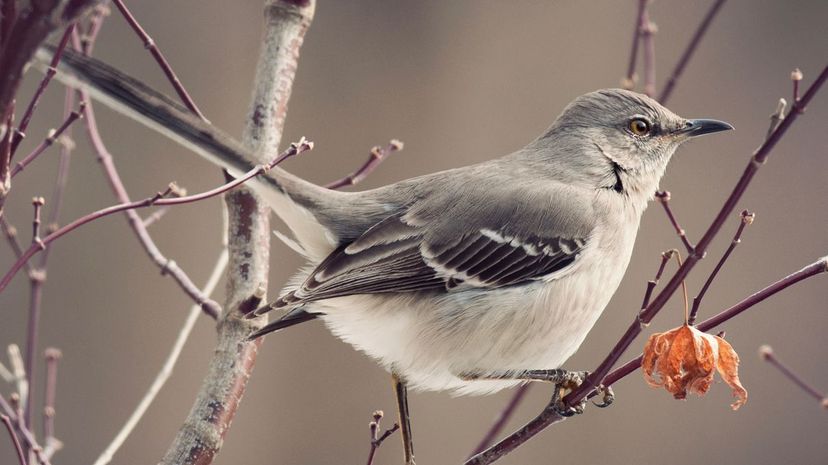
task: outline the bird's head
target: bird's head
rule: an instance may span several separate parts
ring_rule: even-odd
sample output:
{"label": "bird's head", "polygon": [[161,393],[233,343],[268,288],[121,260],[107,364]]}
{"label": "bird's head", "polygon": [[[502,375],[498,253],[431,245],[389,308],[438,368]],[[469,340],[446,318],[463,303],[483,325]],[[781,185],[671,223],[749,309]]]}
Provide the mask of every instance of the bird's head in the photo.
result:
{"label": "bird's head", "polygon": [[711,119],[687,119],[680,117],[651,98],[641,94],[620,89],[605,89],[582,95],[570,103],[546,133],[532,144],[545,152],[553,154],[556,163],[562,163],[578,174],[578,180],[600,188],[609,188],[628,195],[646,199],[654,193],[669,161],[678,146],[688,139],[702,135],[732,129],[731,124]]}

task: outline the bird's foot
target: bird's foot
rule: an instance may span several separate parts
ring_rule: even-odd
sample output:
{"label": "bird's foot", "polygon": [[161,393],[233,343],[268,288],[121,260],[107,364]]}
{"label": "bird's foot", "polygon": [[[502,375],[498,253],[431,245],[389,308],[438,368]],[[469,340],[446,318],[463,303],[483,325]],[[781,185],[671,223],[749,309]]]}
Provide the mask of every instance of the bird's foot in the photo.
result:
{"label": "bird's foot", "polygon": [[564,417],[570,417],[574,415],[583,413],[587,401],[583,398],[577,405],[571,406],[564,400],[564,396],[578,388],[587,378],[589,372],[581,371],[571,371],[560,369],[553,370],[532,370],[526,374],[533,379],[551,382],[555,384],[552,398],[550,402],[550,407],[558,414]]}
{"label": "bird's foot", "polygon": [[605,408],[611,405],[615,401],[615,396],[611,386],[605,386],[602,384],[597,387],[597,392],[601,397],[601,402],[593,402],[594,406],[601,408]]}

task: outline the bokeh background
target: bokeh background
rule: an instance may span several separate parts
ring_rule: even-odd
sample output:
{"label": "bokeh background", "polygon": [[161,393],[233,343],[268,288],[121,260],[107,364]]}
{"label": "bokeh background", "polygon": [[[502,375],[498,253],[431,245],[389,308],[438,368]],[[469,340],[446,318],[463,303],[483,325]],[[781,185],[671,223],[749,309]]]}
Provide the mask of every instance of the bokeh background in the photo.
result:
{"label": "bokeh background", "polygon": [[[336,179],[363,162],[371,146],[397,137],[406,143],[405,151],[394,155],[360,187],[367,188],[508,153],[537,136],[573,97],[597,88],[618,86],[627,64],[637,1],[440,1],[401,2],[320,0],[314,23],[306,39],[291,102],[284,143],[305,135],[317,143],[315,151],[287,164],[287,168],[318,183]],[[725,325],[729,340],[742,356],[741,378],[751,397],[739,412],[730,411],[730,389],[718,382],[707,397],[675,402],[667,393],[647,387],[638,372],[616,384],[617,403],[554,426],[503,460],[504,464],[572,463],[671,464],[828,464],[828,413],[755,355],[758,345],[766,343],[815,386],[828,391],[826,276],[797,285]],[[91,463],[125,420],[161,366],[191,302],[148,261],[122,217],[109,217],[66,236],[54,245],[45,292],[40,346],[62,348],[57,401],[57,435],[66,444],[54,463]],[[738,130],[688,143],[673,161],[661,186],[673,192],[673,207],[692,240],[699,238],[763,137],[778,97],[791,97],[790,70],[801,67],[807,85],[826,63],[828,3],[824,1],[732,0],[725,4],[668,104],[686,117],[713,117],[731,122]],[[368,424],[372,410],[383,409],[393,418],[394,402],[388,374],[314,322],[268,338],[217,464],[311,463],[322,464],[365,463],[369,446]],[[827,253],[828,90],[824,90],[776,149],[739,206],[757,211],[757,219],[706,298],[701,314],[704,318]],[[240,134],[245,118],[261,32],[262,1],[179,0],[172,2],[128,2],[134,13],[156,40],[209,120],[233,134]],[[174,179],[194,193],[222,182],[218,170],[168,141],[98,106],[103,134],[134,198],[148,196]],[[510,391],[487,397],[454,398],[442,393],[415,394],[410,398],[418,464],[461,463],[511,395]],[[205,317],[198,324],[172,377],[113,464],[155,463],[162,455],[189,409],[214,347],[214,323]],[[658,204],[646,212],[634,255],[622,286],[568,369],[590,369],[596,366],[638,310],[645,282],[654,274],[661,251],[680,245]],[[202,284],[219,252],[221,225],[219,199],[178,208],[150,229],[161,249]],[[658,0],[650,10],[659,30],[656,40],[659,89],[710,2]],[[95,55],[171,93],[149,55],[115,10],[104,26]],[[114,202],[79,126],[63,221]],[[49,195],[57,158],[53,149],[16,179],[6,213],[27,240],[32,195]],[[0,297],[0,345],[24,342],[28,290],[22,274]],[[40,136],[60,121],[63,89],[52,84],[29,132]],[[734,215],[688,283],[693,295],[728,243],[738,220]],[[271,295],[301,262],[289,249],[273,241]],[[549,387],[535,386],[507,429],[513,430],[538,412],[549,398]],[[646,333],[681,324],[682,304],[676,296]],[[401,447],[396,436],[380,449],[377,464],[400,463]],[[0,440],[0,463],[14,463],[7,439]],[[40,76],[32,73],[19,96],[26,102]],[[6,243],[0,244],[0,269],[12,262]],[[33,135],[21,150],[27,153],[38,137]],[[638,354],[643,338],[624,359]]]}

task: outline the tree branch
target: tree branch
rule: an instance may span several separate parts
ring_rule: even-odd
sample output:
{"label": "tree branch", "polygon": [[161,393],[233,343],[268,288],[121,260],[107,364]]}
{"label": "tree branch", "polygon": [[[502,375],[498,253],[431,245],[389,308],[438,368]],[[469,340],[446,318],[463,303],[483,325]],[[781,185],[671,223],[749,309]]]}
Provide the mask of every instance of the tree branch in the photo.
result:
{"label": "tree branch", "polygon": [[[271,229],[269,223],[270,208],[247,189],[239,189],[226,197],[229,215],[230,259],[225,310],[218,326],[218,343],[207,373],[191,410],[170,447],[161,461],[162,465],[210,464],[219,451],[224,437],[236,412],[255,362],[260,341],[248,342],[247,335],[262,323],[261,319],[245,321],[235,309],[252,298],[262,300],[267,285]],[[253,98],[243,139],[244,145],[253,152],[258,163],[276,151],[280,143],[291,89],[304,36],[311,22],[315,7],[315,0],[267,0],[265,7],[265,33],[256,73]]]}

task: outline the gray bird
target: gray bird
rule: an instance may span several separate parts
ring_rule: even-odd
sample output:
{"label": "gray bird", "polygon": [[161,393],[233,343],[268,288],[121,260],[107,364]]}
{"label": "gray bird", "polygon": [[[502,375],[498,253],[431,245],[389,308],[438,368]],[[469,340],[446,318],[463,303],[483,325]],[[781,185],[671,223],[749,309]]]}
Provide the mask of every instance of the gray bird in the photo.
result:
{"label": "gray bird", "polygon": [[[642,215],[678,145],[693,137],[733,128],[715,119],[683,119],[647,96],[620,89],[604,89],[577,97],[542,135],[518,151],[490,161],[401,181],[381,188],[359,192],[332,191],[309,183],[277,167],[251,183],[292,231],[292,245],[307,259],[307,266],[296,274],[277,301],[252,313],[253,317],[273,309],[284,310],[283,316],[254,333],[254,337],[319,317],[335,335],[369,355],[395,376],[407,443],[406,459],[413,464],[405,395],[406,387],[422,390],[447,390],[459,394],[488,394],[535,378],[558,382],[568,379],[558,368],[577,350],[615,292],[628,265]],[[69,54],[65,58],[65,81],[91,83],[91,89],[122,110],[141,113],[142,119],[237,174],[250,168],[240,144],[190,115],[180,105],[102,64]]]}

